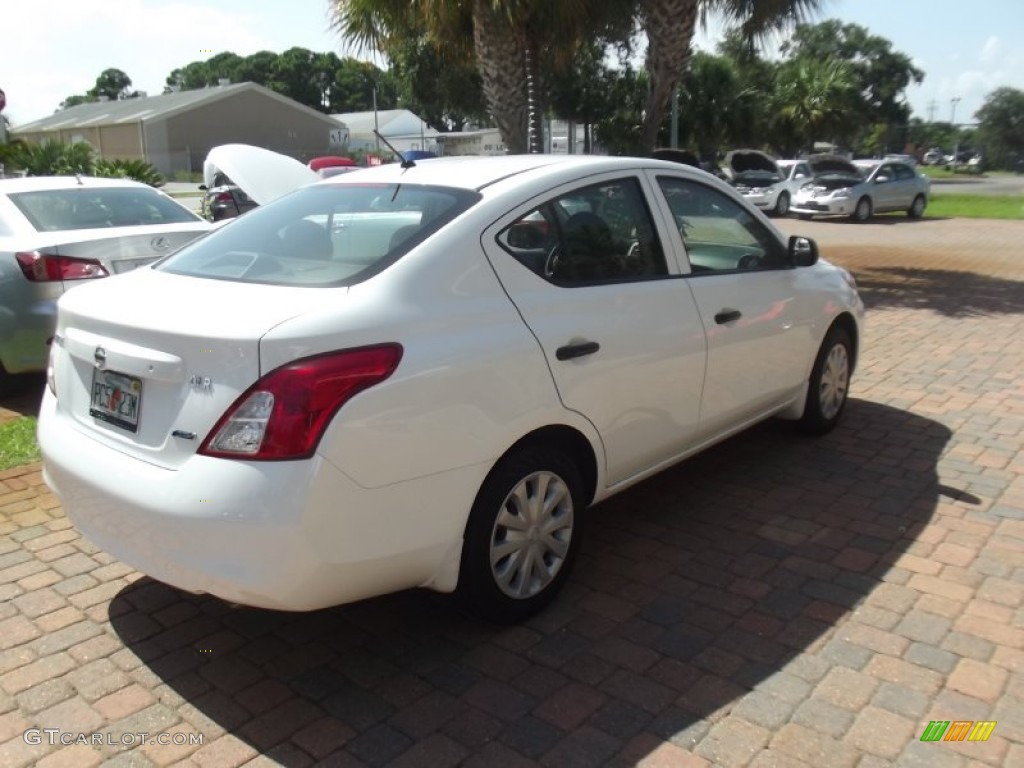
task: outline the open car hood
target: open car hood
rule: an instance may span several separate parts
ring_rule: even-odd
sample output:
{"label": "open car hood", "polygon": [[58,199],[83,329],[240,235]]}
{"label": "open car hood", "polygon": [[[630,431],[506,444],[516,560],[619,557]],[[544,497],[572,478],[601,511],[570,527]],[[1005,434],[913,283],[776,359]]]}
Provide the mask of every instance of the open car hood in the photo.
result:
{"label": "open car hood", "polygon": [[241,144],[227,144],[211,148],[204,163],[204,181],[208,187],[212,187],[215,174],[220,171],[257,203],[263,205],[296,189],[319,180],[317,173],[291,157],[259,147]]}
{"label": "open car hood", "polygon": [[733,178],[749,172],[771,173],[782,179],[782,175],[775,161],[765,153],[755,149],[741,149],[728,152],[724,159],[725,166],[731,173]]}
{"label": "open car hood", "polygon": [[806,159],[815,176],[826,173],[833,174],[840,174],[849,176],[860,177],[862,172],[850,161],[840,156],[824,154],[812,155]]}

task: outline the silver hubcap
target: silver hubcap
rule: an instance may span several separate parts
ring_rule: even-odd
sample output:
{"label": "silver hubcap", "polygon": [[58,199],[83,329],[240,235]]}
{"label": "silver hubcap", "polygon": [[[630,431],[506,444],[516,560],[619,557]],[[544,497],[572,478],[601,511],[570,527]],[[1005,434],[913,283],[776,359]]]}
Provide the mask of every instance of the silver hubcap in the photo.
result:
{"label": "silver hubcap", "polygon": [[788,195],[784,194],[780,196],[780,197],[777,203],[777,212],[780,214],[784,214],[788,212],[789,208],[789,199]]}
{"label": "silver hubcap", "polygon": [[862,220],[864,220],[868,218],[870,211],[870,205],[867,200],[863,200],[858,203],[857,210],[857,217]]}
{"label": "silver hubcap", "polygon": [[846,398],[849,378],[849,361],[846,347],[842,344],[835,344],[830,350],[821,374],[819,400],[822,416],[826,419],[832,419],[838,414]]}
{"label": "silver hubcap", "polygon": [[568,553],[573,531],[573,507],[571,495],[567,486],[559,476],[550,472],[542,471],[531,474],[520,481],[507,496],[500,510],[492,532],[490,547],[490,561],[492,573],[499,588],[508,596],[519,599],[535,596],[548,587],[562,566]]}
{"label": "silver hubcap", "polygon": [[913,206],[913,211],[915,216],[919,216],[923,213],[924,207],[924,202],[922,198],[919,197],[914,200]]}

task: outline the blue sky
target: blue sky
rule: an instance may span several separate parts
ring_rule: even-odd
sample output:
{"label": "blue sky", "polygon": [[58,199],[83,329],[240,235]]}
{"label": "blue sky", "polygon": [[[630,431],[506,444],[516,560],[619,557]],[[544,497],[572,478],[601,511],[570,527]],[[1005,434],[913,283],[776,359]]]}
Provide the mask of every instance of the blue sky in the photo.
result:
{"label": "blue sky", "polygon": [[[7,5],[4,10],[3,64],[0,68],[0,88],[7,92],[7,115],[15,126],[51,114],[66,96],[89,89],[100,72],[109,67],[121,68],[131,77],[135,88],[157,95],[172,69],[228,49],[244,56],[262,49],[278,51],[295,46],[350,55],[329,25],[326,0],[251,0],[241,3],[218,0],[37,0]],[[956,122],[969,122],[987,93],[1002,85],[1024,90],[1024,0],[978,0],[965,6],[937,0],[826,0],[820,19],[833,17],[856,23],[891,41],[895,49],[910,55],[926,75],[925,82],[907,93],[915,114],[928,119],[933,102],[935,120],[950,120],[953,99],[957,97]],[[716,30],[713,24],[699,46],[712,49]]]}

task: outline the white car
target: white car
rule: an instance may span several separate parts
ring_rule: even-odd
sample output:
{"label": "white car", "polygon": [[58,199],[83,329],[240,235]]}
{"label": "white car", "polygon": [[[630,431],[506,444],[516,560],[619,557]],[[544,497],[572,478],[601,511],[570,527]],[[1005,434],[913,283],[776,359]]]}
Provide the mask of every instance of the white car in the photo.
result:
{"label": "white car", "polygon": [[827,432],[841,417],[860,342],[863,307],[849,273],[820,259],[813,240],[784,236],[725,183],[687,166],[653,159],[526,155],[397,163],[324,180],[258,208],[150,267],[63,296],[38,431],[46,478],[77,527],[114,556],[165,583],[249,605],[292,610],[315,609],[414,586],[459,593],[484,615],[519,620],[546,604],[566,579],[581,542],[587,507],[769,416],[797,419],[811,433]]}
{"label": "white car", "polygon": [[209,224],[165,194],[149,186],[129,180],[71,176],[0,179],[0,387],[5,374],[44,371],[56,320],[56,299],[69,288],[94,279],[117,274],[154,261],[209,230]]}
{"label": "white car", "polygon": [[723,164],[727,178],[740,194],[757,207],[778,216],[785,216],[789,211],[792,198],[804,181],[811,178],[810,169],[804,161],[776,161],[760,150],[743,149],[727,152]]}
{"label": "white car", "polygon": [[881,159],[850,161],[840,157],[825,155],[816,155],[807,158],[815,177],[802,186],[794,198],[791,210],[802,218],[811,218],[816,215],[845,215],[858,222],[866,222],[876,213],[902,211],[912,218],[920,218],[924,212],[930,195],[930,180],[905,162]]}

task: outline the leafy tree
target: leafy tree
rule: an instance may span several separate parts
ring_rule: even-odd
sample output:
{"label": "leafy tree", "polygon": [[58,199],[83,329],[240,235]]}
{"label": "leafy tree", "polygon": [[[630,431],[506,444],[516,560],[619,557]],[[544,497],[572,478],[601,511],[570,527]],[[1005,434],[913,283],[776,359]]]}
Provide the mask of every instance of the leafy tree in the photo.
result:
{"label": "leafy tree", "polygon": [[97,77],[95,85],[88,93],[94,101],[104,97],[112,101],[128,98],[138,94],[131,90],[132,80],[126,73],[119,69],[110,68],[105,70]]}
{"label": "leafy tree", "polygon": [[791,40],[782,46],[782,51],[792,58],[814,61],[844,61],[851,71],[860,99],[859,109],[864,125],[880,122],[905,124],[909,118],[910,110],[904,99],[906,88],[912,84],[921,84],[925,73],[916,67],[909,56],[893,49],[890,40],[872,34],[864,27],[831,19],[815,25],[798,25]]}
{"label": "leafy tree", "polygon": [[485,122],[487,111],[479,75],[472,63],[449,55],[444,47],[421,36],[398,40],[390,53],[392,65],[389,78],[397,87],[398,103],[420,116],[430,125],[440,130],[462,130],[468,122]]}
{"label": "leafy tree", "polygon": [[799,148],[809,149],[815,140],[827,139],[844,143],[849,142],[852,117],[857,114],[857,96],[855,76],[848,64],[840,60],[813,60],[806,57],[798,57],[782,64],[778,69],[773,101],[776,140],[785,155],[792,154]]}
{"label": "leafy tree", "polygon": [[979,121],[978,133],[985,145],[987,163],[991,166],[1024,169],[1024,91],[1008,87],[1000,87],[988,95],[982,106],[975,114],[975,119]]}

